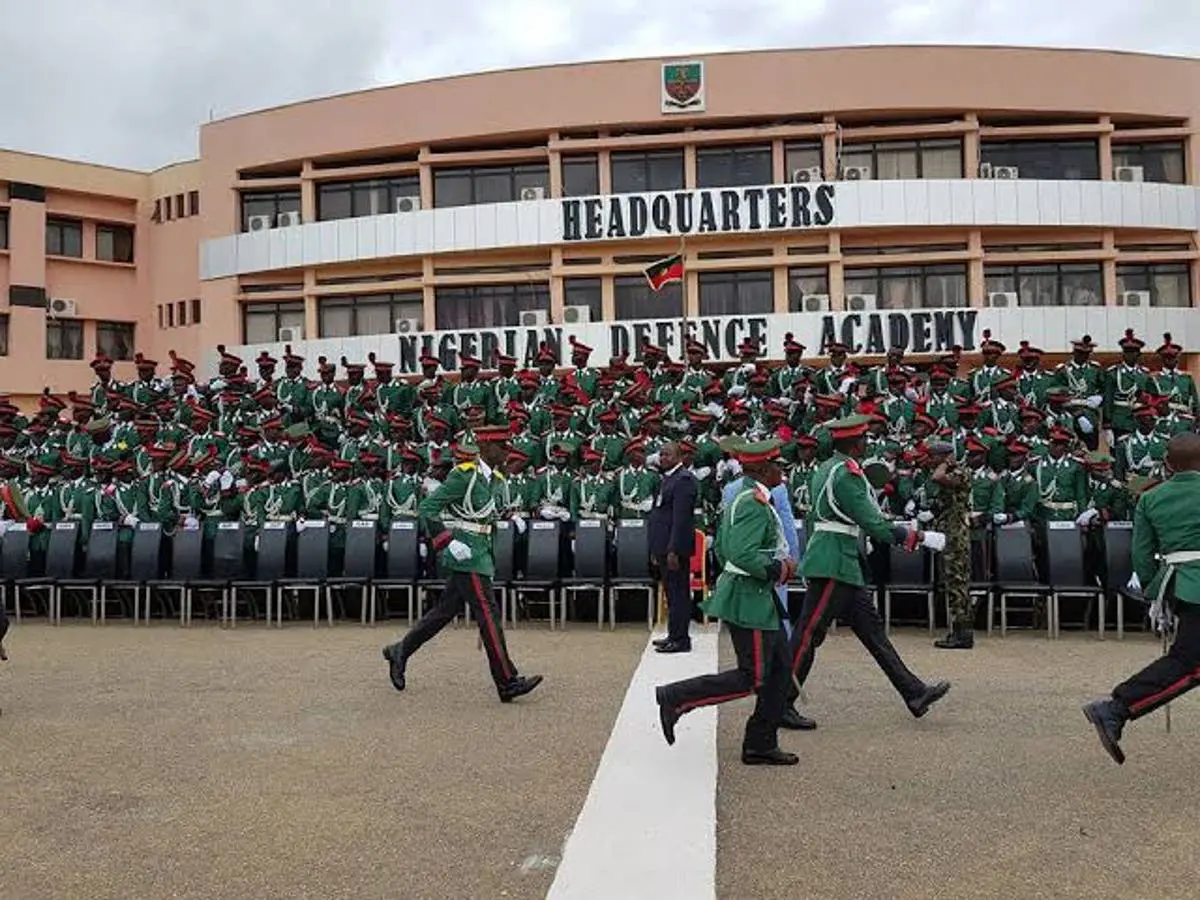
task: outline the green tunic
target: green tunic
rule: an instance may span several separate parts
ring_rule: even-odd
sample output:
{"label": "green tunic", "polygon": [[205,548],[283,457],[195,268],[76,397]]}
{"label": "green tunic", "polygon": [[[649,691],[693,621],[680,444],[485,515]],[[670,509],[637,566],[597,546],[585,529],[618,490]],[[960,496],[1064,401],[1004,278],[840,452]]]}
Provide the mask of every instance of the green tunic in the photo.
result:
{"label": "green tunic", "polygon": [[1028,521],[1034,516],[1040,499],[1035,478],[1026,468],[1018,470],[1007,470],[1001,474],[1000,478],[1004,493],[1005,512],[1015,521]]}
{"label": "green tunic", "polygon": [[1050,388],[1056,384],[1057,380],[1054,374],[1039,368],[1031,371],[1021,370],[1018,376],[1017,392],[1020,397],[1026,404],[1040,408],[1044,407],[1047,401],[1046,395]]}
{"label": "green tunic", "polygon": [[1198,404],[1197,391],[1194,380],[1189,373],[1165,368],[1153,374],[1151,380],[1159,395],[1168,397],[1171,409],[1182,414],[1194,416],[1200,414],[1200,404]]}
{"label": "green tunic", "polygon": [[1200,553],[1200,518],[1195,512],[1200,506],[1200,471],[1177,472],[1167,481],[1142,494],[1135,508],[1132,553],[1133,567],[1142,585],[1146,597],[1155,599],[1172,587],[1175,598],[1183,603],[1200,604],[1200,559],[1191,561],[1173,560],[1172,555],[1180,553]]}
{"label": "green tunic", "polygon": [[1139,365],[1129,366],[1123,362],[1109,367],[1105,374],[1103,402],[1104,420],[1114,430],[1132,431],[1135,426],[1133,411],[1140,395],[1145,392],[1151,381],[1150,374],[1144,366]]}
{"label": "green tunic", "polygon": [[421,485],[423,480],[421,476],[416,474],[397,474],[387,484],[382,513],[386,525],[397,519],[417,519]]}
{"label": "green tunic", "polygon": [[[487,472],[477,463],[467,462],[453,468],[443,484],[418,504],[423,529],[440,550],[438,562],[442,571],[469,572],[490,578],[494,575],[493,530],[497,515],[496,488],[504,479],[498,473]],[[455,559],[446,548],[452,539],[459,541],[471,548],[471,556],[465,560]]]}
{"label": "green tunic", "polygon": [[570,508],[572,520],[591,519],[610,516],[612,511],[614,488],[610,476],[586,474],[571,484]]}
{"label": "green tunic", "polygon": [[1043,522],[1072,521],[1077,518],[1086,506],[1088,494],[1086,473],[1078,461],[1066,455],[1056,460],[1048,456],[1038,461],[1034,473],[1039,494],[1038,515]]}
{"label": "green tunic", "polygon": [[1009,376],[1009,372],[1001,366],[981,366],[972,371],[968,377],[972,397],[979,403],[993,398],[993,386]]}
{"label": "green tunic", "polygon": [[776,604],[775,585],[779,571],[779,561],[788,557],[788,547],[778,515],[774,512],[769,494],[763,486],[746,478],[743,488],[723,512],[714,544],[718,562],[723,568],[712,592],[701,606],[709,616],[743,628],[772,631],[780,629],[780,615]]}
{"label": "green tunic", "polygon": [[648,516],[661,479],[658,474],[644,467],[627,466],[618,471],[614,480],[616,492],[614,500],[617,517],[625,519],[643,519]]}
{"label": "green tunic", "polygon": [[1118,439],[1116,443],[1114,470],[1118,478],[1125,479],[1133,475],[1140,475],[1155,478],[1162,478],[1168,439],[1156,431],[1146,434],[1139,431],[1135,431]]}

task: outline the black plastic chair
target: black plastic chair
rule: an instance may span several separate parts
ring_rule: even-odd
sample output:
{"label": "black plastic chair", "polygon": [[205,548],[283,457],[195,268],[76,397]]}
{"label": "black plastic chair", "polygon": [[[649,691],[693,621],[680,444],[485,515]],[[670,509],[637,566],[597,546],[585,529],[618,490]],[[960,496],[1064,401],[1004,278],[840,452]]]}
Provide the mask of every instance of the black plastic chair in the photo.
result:
{"label": "black plastic chair", "polygon": [[562,543],[562,522],[536,520],[529,523],[527,561],[523,578],[513,583],[512,588],[515,605],[519,605],[522,597],[529,592],[545,593],[548,599],[550,628],[554,630],[556,623],[560,574],[560,554]]}
{"label": "black plastic chair", "polygon": [[[113,591],[131,591],[133,602],[133,619],[135,626],[140,621],[143,586],[161,577],[161,554],[163,534],[161,524],[156,522],[141,522],[135,528],[130,549],[130,561],[128,577],[124,579],[102,579],[100,586],[100,615],[102,623],[106,619],[109,593]],[[145,587],[146,602],[145,621],[149,625],[150,615],[150,588]]]}
{"label": "black plastic chair", "polygon": [[[13,595],[14,618],[16,622],[20,622],[24,611],[22,607],[18,584],[29,577],[29,552],[30,536],[24,523],[13,523],[7,530],[0,545],[0,572],[3,578],[3,602],[7,603],[9,592]],[[43,610],[34,605],[31,610],[35,614],[40,614]],[[48,604],[44,611],[49,615]]]}
{"label": "black plastic chair", "polygon": [[193,529],[178,528],[171,538],[169,571],[165,576],[146,583],[147,596],[146,600],[148,618],[153,598],[157,595],[161,601],[164,618],[173,617],[176,611],[164,596],[174,591],[178,598],[178,613],[181,627],[189,625],[191,618],[191,585],[201,579],[203,574],[203,551],[204,537],[202,529],[198,527]]}
{"label": "black plastic chair", "polygon": [[[1048,596],[1050,588],[1038,578],[1035,565],[1032,533],[1028,523],[1019,522],[1001,526],[996,530],[994,565],[996,588],[1000,609],[1000,633],[1003,637],[1007,632],[1010,601],[1014,599],[1030,599],[1036,605],[1037,601]],[[992,630],[992,610],[989,603],[988,630]],[[1035,605],[1015,611],[1034,613]]]}
{"label": "black plastic chair", "polygon": [[328,577],[325,582],[326,604],[331,605],[336,592],[342,618],[346,617],[344,592],[349,588],[358,588],[360,599],[360,624],[367,625],[370,587],[376,576],[379,524],[377,520],[354,520],[346,524],[343,572],[335,577]]}
{"label": "black plastic chair", "polygon": [[387,601],[391,592],[403,592],[406,598],[408,622],[413,622],[416,584],[420,574],[420,558],[419,553],[420,537],[417,520],[413,519],[396,519],[391,522],[388,531],[384,577],[371,582],[368,616],[368,623],[374,626],[379,609],[379,596],[383,594],[384,618],[390,617],[390,608]]}
{"label": "black plastic chair", "polygon": [[[45,570],[42,575],[28,577],[18,582],[18,593],[46,591],[49,622],[56,625],[61,624],[61,599],[60,584],[68,584],[76,580],[80,537],[79,522],[70,521],[45,525],[51,532],[45,555]],[[107,525],[111,528],[111,523],[96,523],[92,527]],[[95,606],[95,595],[93,591],[92,605]]]}
{"label": "black plastic chair", "polygon": [[[1085,563],[1083,535],[1075,521],[1047,523],[1046,541],[1048,569],[1046,577],[1049,587],[1049,617],[1050,637],[1059,637],[1061,618],[1061,601],[1066,598],[1084,598],[1091,604],[1103,597],[1102,589],[1094,577],[1090,576]],[[1085,628],[1089,617],[1086,612],[1083,623]]]}
{"label": "black plastic chair", "polygon": [[282,628],[282,603],[275,603],[277,596],[277,583],[287,575],[287,566],[292,534],[288,521],[268,521],[259,526],[256,536],[257,548],[254,559],[253,572],[247,574],[245,578],[233,581],[230,586],[230,626],[235,628],[241,599],[248,594],[247,601],[248,614],[253,618],[257,618],[257,610],[252,601],[253,593],[261,591],[264,596],[265,616],[268,627],[274,618],[278,625]]}
{"label": "black plastic chair", "polygon": [[[329,554],[330,532],[329,524],[324,520],[307,520],[303,528],[298,531],[296,542],[296,560],[295,575],[280,580],[279,585],[290,593],[295,602],[298,594],[307,593],[312,594],[314,609],[313,623],[315,627],[319,624],[324,586],[329,574]],[[329,625],[333,626],[333,611],[329,597],[325,596],[326,615]]]}
{"label": "black plastic chair", "polygon": [[610,628],[615,628],[616,610],[616,597],[627,591],[636,591],[644,593],[647,599],[647,621],[649,630],[653,632],[656,608],[655,599],[655,586],[650,569],[649,538],[648,524],[643,520],[617,520],[614,537],[615,545],[615,560],[614,571],[609,580],[608,597]]}
{"label": "black plastic chair", "polygon": [[609,545],[609,523],[606,517],[591,519],[582,519],[576,523],[573,576],[561,580],[564,620],[567,616],[568,601],[574,599],[578,591],[585,590],[597,591],[597,619],[598,629],[603,627],[605,610],[605,595],[607,587]]}
{"label": "black plastic chair", "polygon": [[[1126,586],[1133,574],[1132,549],[1133,523],[1129,521],[1111,521],[1106,524],[1104,533],[1106,568],[1106,582],[1104,586],[1107,594],[1113,597],[1115,605],[1115,614],[1118,640],[1123,639],[1125,623],[1125,603],[1129,596],[1126,590]],[[1101,602],[1099,606],[1098,627],[1101,638],[1105,636],[1105,602]]]}
{"label": "black plastic chair", "polygon": [[909,552],[896,545],[890,545],[888,558],[889,576],[883,587],[883,598],[885,631],[890,632],[894,595],[920,596],[925,597],[930,633],[935,631],[935,594],[928,551],[922,549],[915,552]]}
{"label": "black plastic chair", "polygon": [[[196,591],[218,592],[220,596],[220,624],[224,626],[232,622],[231,593],[233,582],[246,579],[246,533],[242,522],[234,520],[216,522],[216,530],[211,541],[211,565],[206,575],[201,579],[192,583],[188,596],[190,606]],[[188,617],[190,622],[192,612],[189,608]]]}
{"label": "black plastic chair", "polygon": [[493,547],[494,568],[495,572],[492,582],[494,592],[498,595],[501,609],[501,623],[516,627],[516,617],[512,610],[516,607],[510,604],[510,593],[518,572],[518,549],[520,537],[515,526],[509,520],[502,520],[495,523]]}

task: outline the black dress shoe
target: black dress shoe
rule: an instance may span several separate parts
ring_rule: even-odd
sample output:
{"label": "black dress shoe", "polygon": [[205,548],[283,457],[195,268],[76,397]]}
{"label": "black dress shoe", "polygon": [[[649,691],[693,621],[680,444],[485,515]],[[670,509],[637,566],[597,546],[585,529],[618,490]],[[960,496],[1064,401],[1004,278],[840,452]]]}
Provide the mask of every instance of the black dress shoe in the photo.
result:
{"label": "black dress shoe", "polygon": [[543,676],[535,675],[533,676],[518,676],[498,690],[499,696],[502,703],[509,703],[521,696],[528,694],[540,685],[543,680]]}
{"label": "black dress shoe", "polygon": [[1117,764],[1124,765],[1125,755],[1119,744],[1125,719],[1114,700],[1098,700],[1087,704],[1083,708],[1084,715],[1094,726],[1105,750]]}
{"label": "black dress shoe", "polygon": [[691,652],[691,641],[669,640],[664,643],[656,647],[656,652],[665,654],[682,653]]}
{"label": "black dress shoe", "polygon": [[769,750],[756,750],[742,749],[742,762],[747,765],[789,766],[798,764],[800,758],[795,754],[781,750],[777,747]]}
{"label": "black dress shoe", "polygon": [[817,729],[817,723],[812,719],[801,714],[793,707],[788,707],[783,714],[779,723],[779,727],[789,730],[809,731]]}
{"label": "black dress shoe", "polygon": [[946,695],[952,685],[947,681],[942,681],[931,685],[926,685],[922,693],[906,703],[914,717],[919,718],[923,717],[932,705]]}
{"label": "black dress shoe", "polygon": [[659,709],[660,724],[665,739],[668,745],[673,745],[675,741],[675,725],[681,716],[668,701],[663,687],[657,687],[655,691],[656,699]]}
{"label": "black dress shoe", "polygon": [[661,638],[659,639],[653,639],[652,644],[655,648],[659,648],[671,642],[669,638]]}
{"label": "black dress shoe", "polygon": [[389,664],[389,677],[394,688],[398,691],[406,690],[406,659],[401,650],[401,645],[397,643],[383,648],[382,655]]}
{"label": "black dress shoe", "polygon": [[974,645],[973,629],[954,628],[946,637],[934,642],[935,648],[940,649],[962,650],[973,649]]}

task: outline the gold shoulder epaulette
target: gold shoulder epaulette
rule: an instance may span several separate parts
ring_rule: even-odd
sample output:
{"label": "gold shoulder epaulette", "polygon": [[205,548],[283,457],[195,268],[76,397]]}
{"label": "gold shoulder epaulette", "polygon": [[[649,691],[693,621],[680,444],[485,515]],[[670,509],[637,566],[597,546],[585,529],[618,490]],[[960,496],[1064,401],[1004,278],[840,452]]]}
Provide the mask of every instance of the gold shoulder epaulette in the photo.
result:
{"label": "gold shoulder epaulette", "polygon": [[476,467],[476,463],[472,461],[466,461],[457,465],[456,468],[462,471],[473,471]]}

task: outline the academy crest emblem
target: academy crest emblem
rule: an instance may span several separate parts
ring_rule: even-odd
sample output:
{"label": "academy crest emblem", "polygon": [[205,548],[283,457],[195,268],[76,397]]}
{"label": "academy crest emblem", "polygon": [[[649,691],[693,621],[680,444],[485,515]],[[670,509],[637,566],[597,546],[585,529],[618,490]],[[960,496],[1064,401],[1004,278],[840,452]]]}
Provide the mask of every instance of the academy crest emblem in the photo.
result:
{"label": "academy crest emblem", "polygon": [[669,62],[662,65],[661,89],[661,109],[663,113],[673,113],[703,111],[705,107],[704,63],[699,61]]}

